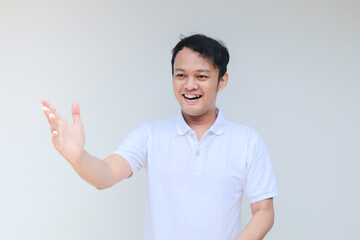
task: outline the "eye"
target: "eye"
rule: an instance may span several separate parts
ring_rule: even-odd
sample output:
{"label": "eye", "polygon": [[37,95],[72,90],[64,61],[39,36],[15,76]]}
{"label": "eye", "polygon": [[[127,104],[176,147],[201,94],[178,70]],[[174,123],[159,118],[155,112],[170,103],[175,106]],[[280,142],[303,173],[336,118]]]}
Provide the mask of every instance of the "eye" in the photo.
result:
{"label": "eye", "polygon": [[185,75],[183,74],[176,74],[176,77],[179,78],[185,78]]}
{"label": "eye", "polygon": [[204,75],[198,75],[199,80],[200,79],[205,79],[209,77],[205,75]]}

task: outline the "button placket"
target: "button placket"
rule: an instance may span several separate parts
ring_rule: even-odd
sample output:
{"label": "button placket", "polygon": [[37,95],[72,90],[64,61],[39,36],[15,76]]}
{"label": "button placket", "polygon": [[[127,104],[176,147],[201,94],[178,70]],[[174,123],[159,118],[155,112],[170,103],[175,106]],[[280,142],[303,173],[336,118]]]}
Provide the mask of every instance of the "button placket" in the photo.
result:
{"label": "button placket", "polygon": [[198,141],[195,132],[192,130],[188,133],[187,138],[192,148],[192,157],[190,161],[190,166],[192,174],[197,175],[201,175],[203,171],[206,160],[206,152],[204,151],[204,147],[207,141],[209,140],[208,131],[205,133],[200,141]]}
{"label": "button placket", "polygon": [[193,150],[192,168],[193,175],[194,174],[199,175],[201,174],[203,170],[204,160],[204,155],[200,145],[199,143]]}

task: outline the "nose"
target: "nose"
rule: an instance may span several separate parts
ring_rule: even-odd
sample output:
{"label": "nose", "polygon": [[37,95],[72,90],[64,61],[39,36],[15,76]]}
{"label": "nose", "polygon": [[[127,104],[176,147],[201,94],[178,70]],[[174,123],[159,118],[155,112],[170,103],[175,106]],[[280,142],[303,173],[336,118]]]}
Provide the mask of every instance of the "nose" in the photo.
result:
{"label": "nose", "polygon": [[193,77],[188,77],[185,81],[184,88],[185,86],[185,89],[189,91],[198,89],[198,86],[197,79]]}

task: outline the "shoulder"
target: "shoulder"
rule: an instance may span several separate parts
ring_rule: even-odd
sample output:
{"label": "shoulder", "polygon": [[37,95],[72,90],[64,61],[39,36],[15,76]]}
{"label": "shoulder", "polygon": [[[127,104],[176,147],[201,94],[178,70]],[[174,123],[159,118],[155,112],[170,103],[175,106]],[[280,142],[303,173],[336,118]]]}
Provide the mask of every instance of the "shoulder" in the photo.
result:
{"label": "shoulder", "polygon": [[139,126],[137,127],[143,131],[147,132],[150,135],[159,134],[168,133],[176,128],[176,117],[173,117],[165,119],[148,122],[145,122]]}
{"label": "shoulder", "polygon": [[226,140],[231,142],[231,145],[236,146],[236,148],[243,150],[249,153],[253,152],[255,148],[256,149],[260,146],[264,145],[264,144],[261,137],[258,132],[251,127],[244,125],[228,121],[225,121],[225,127],[224,136]]}
{"label": "shoulder", "polygon": [[226,133],[232,136],[237,137],[241,137],[245,138],[249,140],[252,139],[254,140],[260,137],[257,131],[250,127],[249,126],[236,123],[225,120],[224,122],[226,131]]}

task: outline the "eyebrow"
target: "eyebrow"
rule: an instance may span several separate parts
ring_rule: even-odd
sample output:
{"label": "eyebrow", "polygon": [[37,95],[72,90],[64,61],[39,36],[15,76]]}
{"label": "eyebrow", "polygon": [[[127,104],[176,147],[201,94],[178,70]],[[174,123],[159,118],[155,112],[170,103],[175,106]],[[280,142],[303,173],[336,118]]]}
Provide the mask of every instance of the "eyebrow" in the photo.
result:
{"label": "eyebrow", "polygon": [[[198,69],[200,70],[196,70],[196,72],[209,72],[210,74],[210,70],[206,69]],[[175,71],[186,71],[184,69],[180,68],[176,68]]]}

